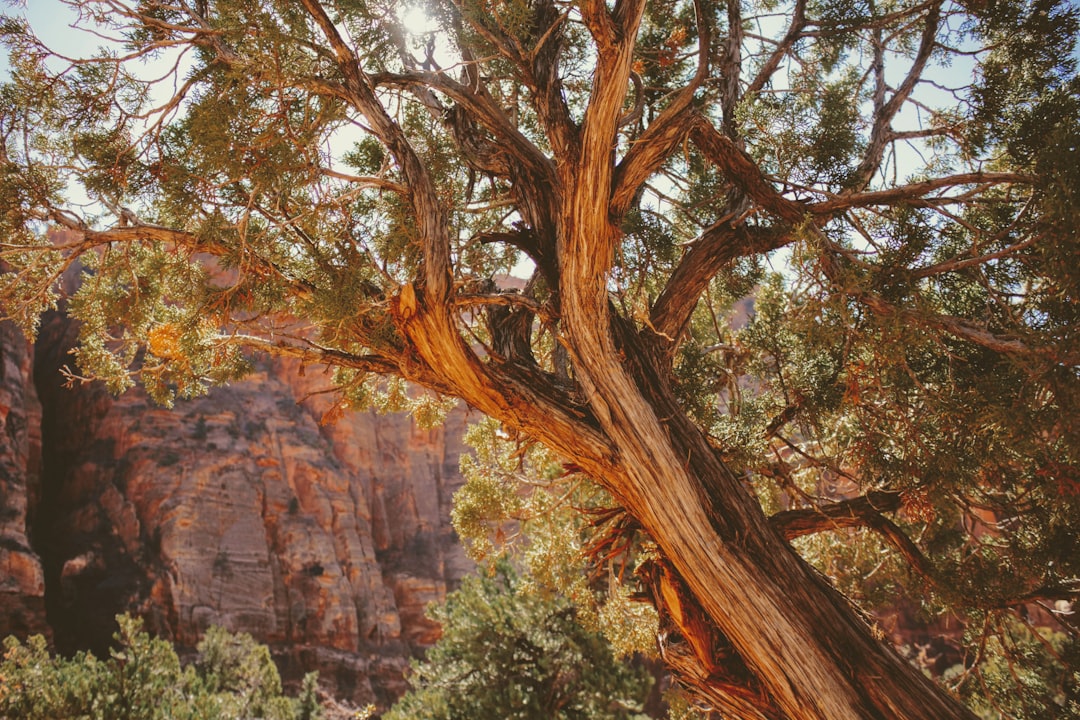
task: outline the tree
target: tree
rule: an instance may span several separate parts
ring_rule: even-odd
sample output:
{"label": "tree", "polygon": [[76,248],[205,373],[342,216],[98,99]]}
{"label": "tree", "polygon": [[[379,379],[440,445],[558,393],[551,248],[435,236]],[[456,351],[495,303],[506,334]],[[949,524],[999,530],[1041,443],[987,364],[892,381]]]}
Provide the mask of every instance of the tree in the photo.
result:
{"label": "tree", "polygon": [[590,632],[577,622],[573,606],[558,596],[533,592],[505,560],[494,567],[492,573],[464,578],[463,585],[432,611],[432,617],[440,622],[444,634],[420,662],[414,663],[409,681],[412,689],[385,716],[387,720],[472,718],[565,719],[621,719],[646,718],[641,713],[652,679],[644,669],[616,662],[611,647],[596,632]]}
{"label": "tree", "polygon": [[[49,50],[17,17],[3,23],[14,75],[1,94],[0,231],[5,237],[4,307],[31,332],[63,273],[79,257],[89,270],[68,308],[83,321],[77,371],[122,391],[137,376],[159,401],[190,395],[243,373],[245,349],[335,367],[343,408],[375,401],[437,415],[440,398],[459,398],[502,423],[507,435],[544,444],[611,494],[621,528],[646,535],[658,548],[641,579],[666,628],[663,654],[682,680],[728,715],[749,718],[959,718],[971,713],[876,638],[869,623],[792,544],[821,561],[820,534],[860,527],[893,549],[918,575],[908,593],[992,617],[1006,609],[1076,598],[1078,343],[1077,196],[1080,89],[1075,70],[1077,10],[1058,0],[967,2],[624,0],[437,0],[423,5],[433,29],[410,34],[391,3],[365,1],[72,0],[106,46],[94,57],[67,59]],[[525,255],[536,269],[519,293],[491,281]],[[756,285],[755,322],[736,333],[729,310]],[[791,257],[786,283],[764,277],[765,261],[783,248]],[[408,399],[401,380],[429,389],[435,398]],[[64,200],[74,182],[90,205]]]}

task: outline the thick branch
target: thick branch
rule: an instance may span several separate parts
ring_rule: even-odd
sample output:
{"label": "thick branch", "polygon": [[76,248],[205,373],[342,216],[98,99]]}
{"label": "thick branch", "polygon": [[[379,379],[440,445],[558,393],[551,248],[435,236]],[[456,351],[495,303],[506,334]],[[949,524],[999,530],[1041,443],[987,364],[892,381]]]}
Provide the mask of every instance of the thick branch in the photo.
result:
{"label": "thick branch", "polygon": [[[645,6],[644,0],[618,0],[613,14],[609,14],[604,2],[591,0],[582,3],[582,15],[597,44],[598,58],[594,74],[591,93],[582,128],[582,164],[590,172],[601,171],[607,180],[599,190],[606,196],[611,192],[611,152],[629,82],[632,58],[637,32]],[[604,197],[603,207],[607,207],[608,198]]]}
{"label": "thick branch", "polygon": [[583,21],[596,43],[598,51],[602,54],[611,50],[616,44],[618,40],[618,30],[605,3],[601,0],[585,0],[579,4]]}
{"label": "thick branch", "polygon": [[868,528],[874,531],[900,553],[915,572],[928,581],[935,582],[935,571],[929,560],[899,526],[880,513],[899,510],[902,502],[900,493],[874,491],[864,496],[814,508],[780,512],[769,518],[771,524],[788,540],[810,534],[848,528]]}
{"label": "thick branch", "polygon": [[753,159],[730,138],[719,132],[703,117],[699,116],[691,134],[693,141],[705,156],[719,168],[731,182],[741,189],[749,198],[764,209],[791,224],[796,225],[801,223],[808,210],[804,204],[787,199],[777,191],[757,166]]}
{"label": "thick branch", "polygon": [[558,64],[562,38],[562,28],[570,11],[559,13],[553,0],[540,0],[534,4],[534,20],[537,32],[544,31],[537,44],[529,54],[530,64],[525,75],[526,83],[535,99],[534,106],[556,156],[567,156],[576,152],[578,140],[578,131],[566,103],[563,84]]}
{"label": "thick branch", "polygon": [[664,289],[653,306],[650,317],[651,329],[658,335],[668,340],[667,353],[673,353],[686,329],[698,300],[716,274],[739,258],[749,254],[765,252],[781,247],[793,239],[791,233],[780,229],[748,227],[744,224],[733,228],[730,218],[725,218],[706,230],[690,247],[669,279]]}
{"label": "thick branch", "polygon": [[873,526],[881,512],[894,512],[901,507],[901,493],[877,491],[855,498],[817,507],[784,511],[772,515],[769,520],[775,529],[789,541],[802,536],[841,529]]}
{"label": "thick branch", "polygon": [[[263,352],[276,357],[286,357],[300,360],[304,364],[323,364],[335,367],[344,367],[382,375],[400,375],[400,367],[393,360],[380,355],[358,355],[310,343],[303,345],[290,344],[250,335],[230,334],[220,336],[219,341]],[[436,378],[430,377],[424,385],[429,388],[445,394],[450,390],[444,386],[440,388]]]}

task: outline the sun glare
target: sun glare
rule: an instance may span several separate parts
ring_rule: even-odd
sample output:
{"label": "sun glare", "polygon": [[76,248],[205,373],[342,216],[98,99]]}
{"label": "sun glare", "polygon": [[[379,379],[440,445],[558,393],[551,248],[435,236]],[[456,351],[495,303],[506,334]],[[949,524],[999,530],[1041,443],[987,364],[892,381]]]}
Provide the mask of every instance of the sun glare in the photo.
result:
{"label": "sun glare", "polygon": [[413,5],[403,7],[399,12],[399,18],[407,31],[411,34],[418,35],[433,32],[437,30],[437,25],[427,14],[423,6]]}

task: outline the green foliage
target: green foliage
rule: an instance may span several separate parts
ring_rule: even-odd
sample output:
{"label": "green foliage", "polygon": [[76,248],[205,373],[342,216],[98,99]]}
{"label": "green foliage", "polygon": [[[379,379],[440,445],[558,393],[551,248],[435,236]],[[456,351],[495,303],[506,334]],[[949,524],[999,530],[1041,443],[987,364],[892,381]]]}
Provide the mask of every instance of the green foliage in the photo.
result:
{"label": "green foliage", "polygon": [[541,595],[555,593],[568,599],[575,606],[578,623],[606,638],[618,656],[655,652],[657,617],[652,606],[632,600],[635,564],[647,555],[652,546],[625,527],[625,515],[619,513],[608,494],[586,476],[565,467],[543,446],[531,443],[519,444],[505,435],[495,421],[484,420],[469,427],[465,441],[476,453],[461,456],[461,469],[466,482],[455,494],[451,520],[472,559],[493,569],[506,555],[523,564],[528,571],[519,583]]}
{"label": "green foliage", "polygon": [[32,636],[24,643],[13,637],[4,639],[4,654],[0,664],[0,718],[27,720],[52,720],[59,717],[74,720],[221,720],[314,720],[323,717],[315,695],[315,674],[306,677],[300,699],[294,700],[282,695],[280,678],[266,647],[255,643],[248,634],[233,635],[219,628],[210,628],[198,647],[199,656],[193,665],[183,668],[173,647],[165,640],[152,638],[142,630],[142,621],[123,615],[116,617],[119,627],[109,659],[101,660],[83,651],[70,658],[51,656],[43,636]]}
{"label": "green foliage", "polygon": [[323,717],[322,708],[317,696],[317,672],[310,672],[305,674],[302,683],[301,692],[296,702],[296,720],[319,720]]}
{"label": "green foliage", "polygon": [[1011,617],[999,622],[992,635],[988,635],[982,645],[977,664],[969,668],[956,666],[945,673],[944,680],[958,687],[976,713],[987,720],[1003,720],[1010,717],[1019,720],[1039,720],[1043,718],[1080,718],[1080,673],[1077,669],[1080,645],[1074,637],[1062,632],[1036,627]]}
{"label": "green foliage", "polygon": [[412,689],[384,716],[385,720],[483,718],[545,719],[642,719],[641,708],[652,681],[645,671],[616,661],[610,648],[598,634],[586,630],[576,621],[573,606],[555,596],[539,592],[520,578],[507,561],[495,563],[491,573],[466,578],[460,589],[450,594],[444,604],[433,609],[432,616],[442,624],[443,635],[420,662],[414,663],[409,681]]}
{"label": "green foliage", "polygon": [[229,710],[239,717],[291,718],[293,710],[289,700],[281,696],[281,680],[267,647],[257,643],[246,633],[233,634],[219,627],[210,627],[197,647],[198,656],[193,666],[209,692],[229,697],[235,710]]}

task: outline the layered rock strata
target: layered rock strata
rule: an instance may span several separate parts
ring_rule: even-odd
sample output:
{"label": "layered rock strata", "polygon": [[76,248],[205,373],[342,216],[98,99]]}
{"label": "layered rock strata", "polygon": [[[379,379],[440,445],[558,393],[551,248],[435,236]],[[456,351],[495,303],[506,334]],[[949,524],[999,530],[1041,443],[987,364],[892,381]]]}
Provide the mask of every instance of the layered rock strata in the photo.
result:
{"label": "layered rock strata", "polygon": [[[317,668],[338,698],[385,706],[405,688],[402,673],[409,657],[438,638],[438,627],[423,615],[427,603],[442,599],[470,567],[449,526],[449,500],[461,481],[457,470],[466,412],[455,410],[441,429],[418,431],[407,417],[357,412],[327,427],[318,424],[328,405],[328,375],[262,359],[250,378],[167,410],[154,405],[137,389],[117,398],[96,384],[67,387],[58,369],[67,363],[75,329],[70,321],[56,314],[47,321],[38,343],[35,370],[43,411],[42,438],[44,453],[40,499],[32,492],[21,493],[33,507],[33,550],[18,522],[3,526],[7,545],[24,547],[43,558],[44,580],[36,597],[45,602],[58,648],[104,650],[110,639],[115,614],[129,609],[147,618],[152,631],[190,648],[210,624],[247,632],[274,649],[288,675]],[[15,485],[3,498],[5,513],[26,515]],[[23,429],[20,442],[31,448],[30,432]],[[28,569],[20,583],[34,582]]]}

